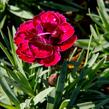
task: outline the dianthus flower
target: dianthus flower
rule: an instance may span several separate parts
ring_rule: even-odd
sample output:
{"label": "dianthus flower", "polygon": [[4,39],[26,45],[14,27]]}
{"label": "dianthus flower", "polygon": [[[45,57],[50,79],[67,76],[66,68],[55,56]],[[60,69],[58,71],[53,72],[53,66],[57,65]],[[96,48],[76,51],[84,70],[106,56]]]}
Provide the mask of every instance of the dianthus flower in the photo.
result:
{"label": "dianthus flower", "polygon": [[65,17],[61,14],[57,12],[51,11],[44,12],[46,11],[42,12],[38,15],[34,17],[34,18],[23,23],[20,26],[17,30],[14,40],[16,45],[17,45],[17,49],[16,52],[19,57],[20,58],[24,61],[30,63],[36,62],[43,65],[47,67],[50,66],[52,66],[56,64],[60,61],[61,57],[60,52],[64,52],[65,51],[72,46],[77,39],[77,36],[74,34],[75,32],[74,28],[67,22]]}

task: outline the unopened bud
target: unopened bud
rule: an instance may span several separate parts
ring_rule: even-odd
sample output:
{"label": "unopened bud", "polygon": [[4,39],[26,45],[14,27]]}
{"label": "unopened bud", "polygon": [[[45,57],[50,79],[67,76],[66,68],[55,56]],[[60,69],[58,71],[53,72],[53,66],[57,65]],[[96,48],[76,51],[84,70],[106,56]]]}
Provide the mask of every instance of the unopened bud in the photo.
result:
{"label": "unopened bud", "polygon": [[54,86],[56,84],[59,74],[51,74],[49,78],[48,77],[48,81],[49,85]]}

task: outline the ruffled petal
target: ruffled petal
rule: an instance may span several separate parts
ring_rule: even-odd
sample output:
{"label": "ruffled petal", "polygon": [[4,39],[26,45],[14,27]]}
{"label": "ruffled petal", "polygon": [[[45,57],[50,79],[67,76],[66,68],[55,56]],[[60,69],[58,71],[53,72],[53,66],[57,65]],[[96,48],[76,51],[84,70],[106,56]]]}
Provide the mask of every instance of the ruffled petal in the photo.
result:
{"label": "ruffled petal", "polygon": [[33,25],[36,26],[40,24],[41,24],[41,20],[39,16],[35,16],[33,19]]}
{"label": "ruffled petal", "polygon": [[61,19],[60,17],[61,15],[59,17],[59,13],[57,13],[53,11],[46,11],[48,12],[43,12],[40,14],[39,15],[41,22],[45,31],[49,32],[53,32],[60,23]]}
{"label": "ruffled petal", "polygon": [[36,31],[37,33],[36,29],[33,24],[33,20],[28,20],[30,21],[27,21],[21,24],[19,28],[18,27],[17,31],[15,35],[15,39],[17,43],[18,41],[16,40],[22,40],[20,39],[24,40],[24,38],[29,40],[34,37],[36,36]]}
{"label": "ruffled petal", "polygon": [[27,32],[25,31],[30,30],[34,28],[33,21],[34,20],[29,20],[21,24],[19,28],[18,27],[17,31],[22,32]]}
{"label": "ruffled petal", "polygon": [[29,42],[29,46],[32,52],[36,58],[45,58],[51,56],[53,54],[53,50],[54,50],[53,46],[49,44],[46,44],[46,40],[43,40],[45,39],[41,37],[37,39],[33,39]]}
{"label": "ruffled petal", "polygon": [[37,17],[36,15],[33,19],[33,22],[34,26],[41,25],[43,25],[44,30],[48,32],[50,32],[54,30],[56,28],[59,21],[58,17],[56,16],[54,12],[50,11],[44,12],[45,11],[41,12]]}
{"label": "ruffled petal", "polygon": [[[51,46],[47,46],[45,47],[45,45],[42,45],[42,47],[39,47],[39,46],[34,46],[34,45],[30,44],[30,48],[33,54],[34,54],[35,58],[46,58],[50,56],[53,54],[53,48]],[[45,48],[44,47],[45,47]]]}
{"label": "ruffled petal", "polygon": [[57,51],[55,51],[51,57],[50,55],[50,57],[38,60],[36,61],[39,63],[45,66],[45,67],[57,65],[56,64],[60,61],[61,57],[60,53]]}
{"label": "ruffled petal", "polygon": [[77,36],[75,35],[73,36],[66,41],[64,42],[60,45],[59,44],[60,50],[60,51],[64,51],[71,47],[77,39]]}
{"label": "ruffled petal", "polygon": [[17,55],[18,53],[19,58],[20,58],[24,61],[30,63],[34,62],[35,58],[33,54],[29,48],[28,45],[28,41],[25,40],[25,42],[19,45],[17,50],[16,51]]}
{"label": "ruffled petal", "polygon": [[17,49],[16,52],[18,55],[20,59],[21,59],[25,62],[29,63],[33,63],[35,60],[36,59],[32,56],[30,56],[26,54],[22,53],[20,49]]}
{"label": "ruffled petal", "polygon": [[37,24],[39,25],[36,25],[36,30],[37,34],[43,33],[43,28],[41,24]]}
{"label": "ruffled petal", "polygon": [[15,38],[14,39],[15,44],[18,45],[22,43],[23,43],[23,42],[25,38],[25,34],[21,32],[18,33],[17,31]]}
{"label": "ruffled petal", "polygon": [[56,14],[59,18],[60,19],[59,24],[61,24],[65,22],[66,22],[66,18],[61,14],[57,12],[56,13]]}
{"label": "ruffled petal", "polygon": [[61,43],[66,41],[67,40],[73,35],[75,31],[73,27],[68,23],[63,23],[63,24],[59,26],[59,30],[57,31],[62,31],[60,33],[59,40],[58,44],[62,44]]}
{"label": "ruffled petal", "polygon": [[40,18],[42,23],[46,23],[55,24],[55,25],[59,24],[59,18],[56,14],[55,12],[51,11],[46,11],[48,12],[43,12],[40,14]]}
{"label": "ruffled petal", "polygon": [[25,50],[29,49],[28,46],[29,48],[28,43],[30,41],[26,40],[23,40],[23,43],[19,44],[18,47],[21,51],[25,51]]}

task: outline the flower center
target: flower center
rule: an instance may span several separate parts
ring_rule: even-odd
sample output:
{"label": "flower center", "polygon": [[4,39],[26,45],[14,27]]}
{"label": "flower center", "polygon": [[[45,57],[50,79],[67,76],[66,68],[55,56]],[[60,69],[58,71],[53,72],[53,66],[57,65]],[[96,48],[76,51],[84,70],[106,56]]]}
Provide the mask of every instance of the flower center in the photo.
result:
{"label": "flower center", "polygon": [[38,37],[43,40],[44,43],[49,44],[55,45],[59,42],[59,38],[57,37],[58,35],[57,36],[57,31],[55,31],[51,33],[49,32],[45,32],[37,34]]}
{"label": "flower center", "polygon": [[36,35],[38,36],[49,35],[52,33],[46,32],[44,33],[40,33]]}

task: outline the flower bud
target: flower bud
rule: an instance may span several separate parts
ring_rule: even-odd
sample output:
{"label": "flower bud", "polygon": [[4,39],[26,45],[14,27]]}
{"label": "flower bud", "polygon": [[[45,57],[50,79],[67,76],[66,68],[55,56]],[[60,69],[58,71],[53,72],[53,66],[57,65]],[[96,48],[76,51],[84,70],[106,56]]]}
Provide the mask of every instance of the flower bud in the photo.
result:
{"label": "flower bud", "polygon": [[59,74],[51,74],[49,78],[48,77],[48,81],[49,85],[54,86],[56,84]]}

